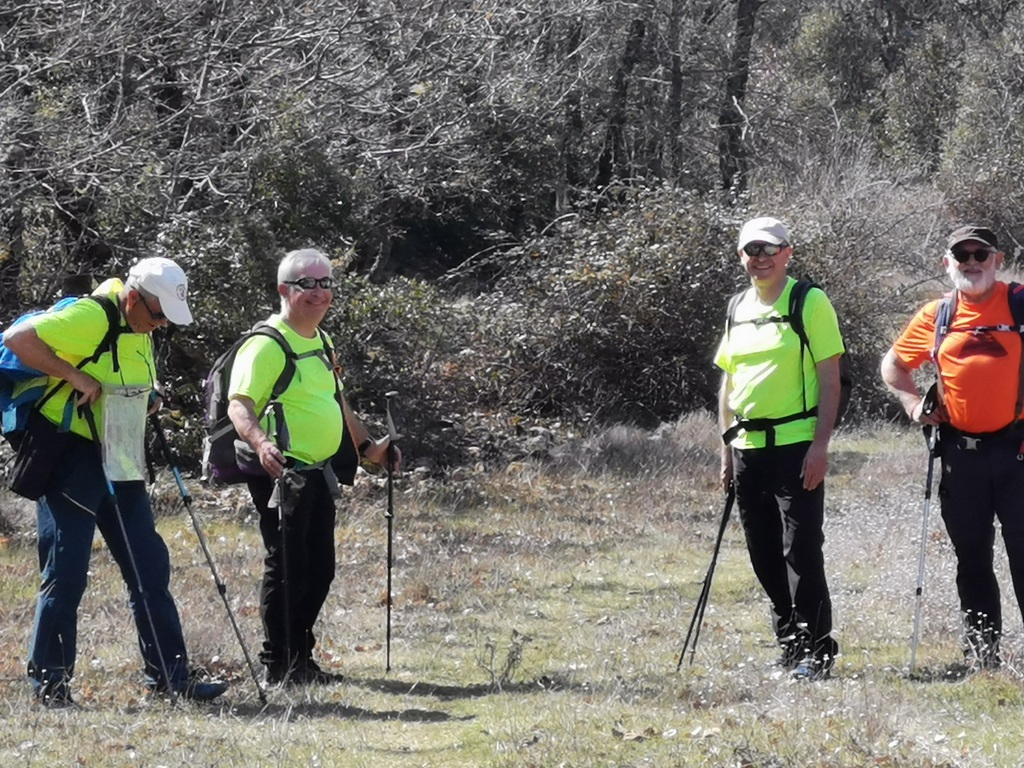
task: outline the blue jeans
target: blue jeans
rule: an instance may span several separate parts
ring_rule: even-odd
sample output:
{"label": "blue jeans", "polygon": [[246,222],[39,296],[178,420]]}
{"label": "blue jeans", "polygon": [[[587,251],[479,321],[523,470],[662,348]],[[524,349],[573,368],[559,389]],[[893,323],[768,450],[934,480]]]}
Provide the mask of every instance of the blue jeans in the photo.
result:
{"label": "blue jeans", "polygon": [[29,654],[28,674],[37,693],[43,686],[67,681],[73,674],[76,655],[77,612],[86,585],[93,538],[98,527],[127,585],[148,681],[160,687],[183,688],[188,680],[188,665],[179,616],[169,590],[170,567],[168,551],[156,528],[149,500],[143,481],[115,483],[116,505],[108,492],[97,447],[91,440],[76,440],[50,490],[37,502],[38,550],[41,584]]}

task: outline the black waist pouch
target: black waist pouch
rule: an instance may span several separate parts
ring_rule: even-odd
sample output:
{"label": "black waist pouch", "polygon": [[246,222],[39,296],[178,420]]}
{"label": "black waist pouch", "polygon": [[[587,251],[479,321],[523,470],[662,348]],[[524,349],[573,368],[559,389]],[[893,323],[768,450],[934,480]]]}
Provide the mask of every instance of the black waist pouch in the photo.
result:
{"label": "black waist pouch", "polygon": [[36,500],[47,493],[52,484],[55,470],[64,463],[67,454],[75,443],[85,439],[69,431],[61,431],[58,426],[35,410],[29,417],[27,425],[21,436],[14,462],[8,476],[8,489],[14,493],[27,499]]}

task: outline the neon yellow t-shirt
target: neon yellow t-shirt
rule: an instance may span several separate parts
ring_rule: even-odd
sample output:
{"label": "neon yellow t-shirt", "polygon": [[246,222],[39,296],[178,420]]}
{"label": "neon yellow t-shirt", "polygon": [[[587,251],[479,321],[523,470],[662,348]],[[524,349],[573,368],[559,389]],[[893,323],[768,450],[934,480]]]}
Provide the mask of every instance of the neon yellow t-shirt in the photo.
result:
{"label": "neon yellow t-shirt", "polygon": [[[753,290],[748,290],[737,305],[732,328],[724,335],[713,360],[730,378],[729,409],[740,419],[785,417],[816,406],[819,400],[819,386],[814,362],[842,354],[844,348],[835,311],[824,292],[813,290],[808,293],[803,310],[804,324],[809,342],[809,353],[801,356],[800,341],[788,322],[749,322],[771,317],[782,317],[788,315],[789,297],[796,280],[790,277],[780,296],[771,308],[757,302]],[[784,445],[813,440],[817,417],[810,417],[775,426],[775,445]],[[741,449],[765,447],[767,434],[763,431],[741,432],[730,444]]]}
{"label": "neon yellow t-shirt", "polygon": [[[24,321],[31,324],[40,339],[61,358],[75,366],[93,354],[109,329],[105,308],[93,301],[78,301],[57,312],[41,314]],[[119,370],[114,372],[112,355],[108,352],[100,356],[99,360],[85,365],[81,370],[103,384],[126,385],[152,389],[156,377],[151,334],[133,333],[121,315],[122,330],[116,341]],[[64,418],[69,394],[75,392],[69,385],[65,385],[42,406],[41,413],[52,422],[60,424]],[[113,278],[103,282],[92,295],[105,295],[116,301],[123,284],[120,279]],[[79,415],[77,407],[72,407],[71,431],[91,439],[91,433],[85,419]],[[91,406],[98,429],[102,430],[104,401],[103,396]],[[62,381],[54,377],[48,377],[48,391]],[[72,401],[78,401],[75,393]]]}
{"label": "neon yellow t-shirt", "polygon": [[229,384],[228,397],[244,396],[251,399],[260,418],[260,426],[278,445],[284,454],[307,464],[322,462],[335,454],[340,447],[343,428],[343,415],[335,396],[336,380],[334,371],[326,365],[321,355],[301,355],[324,348],[320,337],[306,338],[297,333],[283,321],[278,313],[268,318],[268,324],[281,332],[295,354],[301,356],[296,362],[295,376],[279,400],[288,437],[288,447],[281,448],[283,434],[272,409],[267,407],[273,387],[285,366],[285,353],[275,340],[261,334],[246,341],[238,351],[233,365]]}

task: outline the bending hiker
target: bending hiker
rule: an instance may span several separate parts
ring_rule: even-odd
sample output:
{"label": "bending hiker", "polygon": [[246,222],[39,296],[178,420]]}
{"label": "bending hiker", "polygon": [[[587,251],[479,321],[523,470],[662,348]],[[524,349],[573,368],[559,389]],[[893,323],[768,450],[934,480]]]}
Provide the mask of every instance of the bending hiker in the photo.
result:
{"label": "bending hiker", "polygon": [[[128,587],[148,688],[196,700],[211,700],[227,690],[223,682],[200,680],[190,672],[178,612],[169,590],[170,567],[167,547],[156,530],[143,476],[143,445],[146,415],[155,373],[151,332],[170,323],[187,326],[193,320],[187,303],[187,279],[176,263],[164,258],[145,258],[133,266],[125,283],[115,278],[102,283],[94,293],[95,300],[81,299],[60,310],[37,315],[6,330],[3,343],[26,364],[48,375],[48,391],[58,389],[31,416],[18,456],[31,449],[36,471],[45,473],[42,495],[38,499],[38,550],[42,577],[27,670],[35,693],[44,704],[55,707],[71,705],[70,682],[74,672],[78,607],[85,589],[94,533],[98,527]],[[104,438],[102,449],[93,441],[95,423],[102,425]],[[111,339],[103,352],[95,357],[105,339]]]}
{"label": "bending hiker", "polygon": [[825,680],[831,673],[839,646],[832,637],[832,606],[824,570],[823,543],[824,478],[828,467],[828,445],[838,412],[840,391],[839,358],[844,349],[834,309],[825,294],[816,288],[807,292],[801,312],[808,341],[806,350],[789,317],[790,298],[798,282],[786,274],[793,249],[785,226],[776,219],[764,217],[746,222],[738,238],[738,255],[752,286],[731,301],[727,329],[715,355],[715,364],[723,370],[719,407],[723,441],[721,468],[723,485],[734,483],[735,497],[753,569],[771,603],[773,628],[783,652],[779,663],[798,679]]}
{"label": "bending hiker", "polygon": [[[929,302],[917,312],[881,361],[881,377],[912,421],[939,429],[937,452],[942,464],[939,492],[941,514],[958,560],[956,581],[965,629],[964,652],[969,671],[998,668],[1001,664],[999,646],[1002,627],[1000,592],[993,568],[994,518],[999,517],[1018,603],[1024,595],[1024,462],[1024,424],[1020,421],[1024,388],[1021,381],[1022,347],[1020,331],[1024,310],[1024,287],[995,279],[1004,258],[994,233],[985,227],[968,224],[950,233],[942,263],[955,289],[950,297]],[[929,409],[910,373],[931,360],[937,367],[938,408]]]}
{"label": "bending hiker", "polygon": [[[279,334],[255,333],[239,348],[231,369],[228,414],[249,455],[255,474],[246,482],[260,517],[260,527],[266,551],[261,596],[261,614],[266,638],[261,656],[270,683],[327,683],[341,678],[324,671],[313,658],[315,623],[326,597],[335,572],[334,531],[338,483],[330,461],[339,453],[345,431],[362,456],[380,465],[386,462],[388,440],[374,441],[346,403],[336,372],[331,341],[319,326],[334,301],[330,261],[316,249],[289,252],[279,264],[277,292],[280,296],[280,313],[272,315],[265,322]],[[294,368],[286,387],[273,396],[286,365]]]}

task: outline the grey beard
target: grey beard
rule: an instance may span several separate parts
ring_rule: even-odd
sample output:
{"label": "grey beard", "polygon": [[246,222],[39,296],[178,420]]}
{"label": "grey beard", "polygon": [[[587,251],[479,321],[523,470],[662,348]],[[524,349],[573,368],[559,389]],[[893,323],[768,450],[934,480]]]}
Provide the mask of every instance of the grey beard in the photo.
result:
{"label": "grey beard", "polygon": [[984,273],[981,282],[973,282],[958,270],[956,263],[952,263],[947,269],[947,273],[955,289],[969,296],[984,293],[990,289],[995,283],[995,274],[988,272]]}

